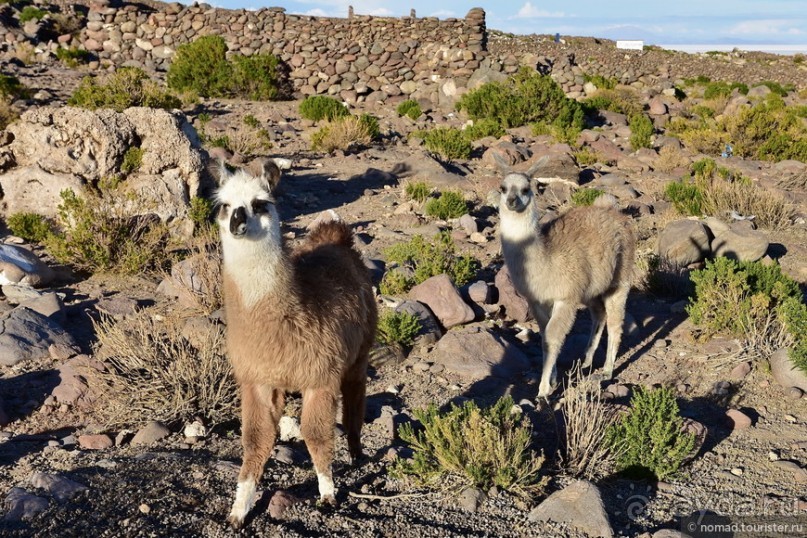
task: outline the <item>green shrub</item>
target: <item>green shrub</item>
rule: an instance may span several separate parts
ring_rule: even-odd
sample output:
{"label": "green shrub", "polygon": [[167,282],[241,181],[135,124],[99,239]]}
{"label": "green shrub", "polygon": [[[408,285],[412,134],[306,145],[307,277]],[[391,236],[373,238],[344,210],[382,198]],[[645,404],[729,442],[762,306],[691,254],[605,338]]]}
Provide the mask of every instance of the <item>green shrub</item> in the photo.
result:
{"label": "green shrub", "polygon": [[404,101],[399,104],[396,110],[398,116],[406,116],[413,120],[417,120],[422,114],[422,110],[418,101],[413,99],[409,99]]}
{"label": "green shrub", "polygon": [[281,97],[281,89],[282,83],[279,68],[280,61],[276,56],[269,54],[257,54],[250,56],[236,55],[232,57],[232,76],[229,86],[226,91],[227,95],[235,96],[257,101],[275,100]]}
{"label": "green shrub", "polygon": [[84,197],[79,197],[70,189],[61,191],[61,202],[57,208],[62,231],[49,235],[44,242],[48,250],[60,263],[69,263],[81,270],[133,274],[162,268],[166,262],[165,245],[168,236],[166,227],[156,219],[140,214],[134,214],[139,209],[134,198],[115,191],[97,194],[89,193]]}
{"label": "green shrub", "polygon": [[498,138],[506,134],[505,129],[494,119],[485,118],[476,121],[471,125],[465,128],[463,132],[468,140],[473,141],[487,137],[493,137]]}
{"label": "green shrub", "polygon": [[695,446],[695,434],[683,432],[683,421],[672,389],[664,387],[648,391],[639,385],[633,394],[630,411],[608,429],[606,435],[607,440],[617,453],[617,462],[621,471],[630,476],[664,480],[674,475],[679,469],[685,459],[690,456]]}
{"label": "green shrub", "polygon": [[136,171],[141,167],[144,150],[141,148],[132,146],[128,148],[124,155],[121,167],[121,172],[126,175]]}
{"label": "green shrub", "polygon": [[[525,68],[503,82],[490,82],[463,95],[457,103],[457,110],[465,110],[472,119],[492,119],[505,128],[517,127],[541,121],[545,121],[564,129],[571,127],[582,129],[583,123],[583,109],[576,101],[567,98],[561,87],[549,76],[540,74]],[[564,122],[580,122],[575,125],[571,125]]]}
{"label": "green shrub", "polygon": [[385,257],[389,261],[412,268],[413,274],[411,285],[419,284],[431,277],[441,274],[447,274],[456,285],[460,286],[467,283],[474,277],[479,266],[479,262],[469,255],[456,255],[456,247],[448,231],[439,234],[430,241],[426,241],[421,235],[415,235],[410,241],[393,245],[384,250]]}
{"label": "green shrub", "polygon": [[794,297],[787,297],[782,301],[777,310],[777,312],[792,340],[790,347],[789,356],[794,366],[807,375],[807,306],[801,299]]}
{"label": "green shrub", "polygon": [[459,129],[446,127],[439,127],[426,132],[423,138],[426,149],[449,161],[459,159],[469,159],[473,148],[469,141]]}
{"label": "green shrub", "polygon": [[572,193],[571,197],[571,201],[574,206],[591,206],[599,196],[603,194],[603,191],[595,188],[581,188]]}
{"label": "green shrub", "polygon": [[195,228],[202,228],[208,226],[212,223],[213,211],[214,205],[212,201],[203,197],[195,196],[190,199],[189,216],[190,220],[194,223]]}
{"label": "green shrub", "polygon": [[323,120],[332,121],[344,117],[351,115],[348,109],[339,101],[331,97],[315,95],[317,96],[309,96],[304,99],[299,106],[299,113],[305,119],[313,121],[319,121]]}
{"label": "green shrub", "polygon": [[700,186],[686,179],[676,181],[672,181],[665,186],[664,193],[665,199],[673,204],[676,210],[683,215],[688,215],[699,216],[703,215],[703,192]]}
{"label": "green shrub", "polygon": [[435,217],[439,219],[446,219],[457,218],[468,212],[467,204],[461,192],[457,191],[443,191],[438,198],[429,199],[426,203],[424,209],[426,215]]}
{"label": "green shrub", "polygon": [[532,434],[529,420],[519,411],[515,412],[512,398],[507,395],[490,407],[481,409],[471,400],[460,406],[452,405],[451,409],[442,414],[434,403],[423,410],[415,410],[414,415],[421,423],[422,429],[417,430],[410,424],[404,424],[399,430],[399,437],[413,448],[412,460],[398,460],[392,469],[393,476],[410,476],[421,485],[437,489],[447,489],[455,480],[460,487],[471,486],[487,490],[494,486],[526,497],[541,492],[547,480],[539,474],[545,458],[530,448]]}
{"label": "green shrub", "polygon": [[428,198],[431,192],[431,189],[426,182],[422,181],[416,182],[408,182],[405,186],[405,194],[407,198],[422,203]]}
{"label": "green shrub", "polygon": [[0,98],[12,100],[17,99],[28,97],[29,91],[19,80],[19,79],[13,76],[0,73]]}
{"label": "green shrub", "polygon": [[382,344],[389,345],[399,345],[405,347],[411,346],[421,329],[421,324],[419,318],[415,315],[405,312],[396,312],[388,309],[379,317],[376,340]]}
{"label": "green shrub", "polygon": [[33,6],[25,6],[22,10],[19,15],[19,21],[23,24],[29,21],[34,20],[39,20],[44,18],[48,13],[48,12],[40,9]]}
{"label": "green shrub", "polygon": [[82,79],[78,87],[68,101],[69,105],[94,110],[100,108],[110,108],[120,112],[127,108],[137,106],[169,109],[178,108],[181,104],[180,100],[168,92],[164,90],[141,69],[124,67],[119,69],[113,74],[106,77],[103,82],[99,83],[97,78],[89,76]]}
{"label": "green shrub", "polygon": [[35,213],[25,212],[11,214],[7,219],[6,224],[11,233],[29,242],[43,242],[47,237],[51,230],[51,226],[46,217]]}
{"label": "green shrub", "polygon": [[621,88],[617,90],[600,90],[590,97],[583,100],[581,105],[586,113],[594,115],[598,110],[606,110],[622,114],[624,114],[629,117],[643,113],[643,105],[635,91],[627,88]]}
{"label": "green shrub", "polygon": [[359,122],[366,130],[372,141],[373,140],[377,140],[381,135],[379,123],[378,119],[374,116],[368,113],[364,113],[359,116]]}
{"label": "green shrub", "polygon": [[180,45],[177,49],[167,73],[167,83],[169,88],[179,91],[191,90],[203,97],[222,97],[227,95],[232,78],[232,65],[226,60],[227,45],[221,36],[208,35],[200,37],[192,42]]}
{"label": "green shrub", "polygon": [[400,296],[406,294],[415,284],[414,279],[407,276],[405,272],[394,269],[385,272],[379,285],[380,294],[392,296]]}
{"label": "green shrub", "polygon": [[254,116],[250,114],[243,116],[243,123],[249,127],[256,129],[259,128],[260,124],[259,120]]}
{"label": "green shrub", "polygon": [[615,88],[617,84],[617,81],[615,77],[606,78],[601,75],[584,75],[585,82],[590,82],[595,85],[599,89],[605,89],[610,90]]}
{"label": "green shrub", "polygon": [[743,83],[730,83],[723,81],[707,82],[704,92],[704,99],[712,99],[730,96],[733,90],[737,89],[741,95],[745,95],[748,93],[749,89],[747,85]]}
{"label": "green shrub", "polygon": [[603,158],[595,151],[588,147],[584,147],[580,149],[573,151],[573,155],[576,161],[579,166],[584,167],[590,166],[596,163]]}
{"label": "green shrub", "polygon": [[87,63],[92,55],[87,51],[76,47],[64,48],[59,47],[56,51],[57,59],[69,67],[74,68],[81,64]]}
{"label": "green shrub", "polygon": [[649,148],[652,146],[651,139],[654,132],[654,127],[651,119],[646,114],[638,114],[631,117],[629,121],[629,125],[631,130],[630,140],[631,146],[634,151],[643,148]]}
{"label": "green shrub", "polygon": [[778,82],[772,81],[764,81],[760,84],[767,87],[771,90],[771,92],[781,97],[785,97],[788,93],[795,90],[795,87],[791,84],[783,85]]}

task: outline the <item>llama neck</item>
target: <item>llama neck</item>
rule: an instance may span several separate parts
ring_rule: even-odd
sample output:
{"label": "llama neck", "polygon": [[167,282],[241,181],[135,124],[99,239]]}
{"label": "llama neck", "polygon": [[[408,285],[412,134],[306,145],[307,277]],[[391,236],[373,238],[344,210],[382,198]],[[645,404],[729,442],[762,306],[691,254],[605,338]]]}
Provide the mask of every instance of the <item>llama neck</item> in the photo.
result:
{"label": "llama neck", "polygon": [[257,302],[272,294],[287,294],[291,292],[292,276],[291,264],[283,248],[269,241],[260,242],[226,237],[222,239],[223,265],[224,270],[236,286],[240,294],[241,304],[247,308],[254,306]]}
{"label": "llama neck", "polygon": [[515,250],[521,251],[528,245],[532,248],[544,249],[543,238],[540,232],[539,220],[539,216],[534,204],[532,204],[523,212],[519,213],[503,208],[501,211],[500,235],[505,251],[510,247],[515,247]]}

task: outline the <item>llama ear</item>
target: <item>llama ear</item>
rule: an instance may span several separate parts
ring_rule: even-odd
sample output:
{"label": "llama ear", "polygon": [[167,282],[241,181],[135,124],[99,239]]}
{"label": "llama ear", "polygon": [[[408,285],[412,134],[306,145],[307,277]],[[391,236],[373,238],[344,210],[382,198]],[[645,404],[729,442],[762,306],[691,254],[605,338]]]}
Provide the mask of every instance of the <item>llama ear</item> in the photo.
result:
{"label": "llama ear", "polygon": [[542,168],[544,167],[548,159],[548,156],[543,156],[536,161],[527,171],[525,174],[527,177],[532,179],[535,174]]}
{"label": "llama ear", "polygon": [[493,151],[492,154],[495,164],[502,174],[507,175],[512,172],[512,168],[510,164],[504,160],[501,154],[497,151]]}
{"label": "llama ear", "polygon": [[253,160],[246,166],[246,170],[254,177],[260,178],[264,185],[270,193],[274,192],[278,185],[280,180],[281,172],[279,167],[273,159],[260,157]]}
{"label": "llama ear", "polygon": [[232,175],[224,159],[219,158],[218,161],[217,173],[219,181],[219,185],[222,186],[229,180]]}

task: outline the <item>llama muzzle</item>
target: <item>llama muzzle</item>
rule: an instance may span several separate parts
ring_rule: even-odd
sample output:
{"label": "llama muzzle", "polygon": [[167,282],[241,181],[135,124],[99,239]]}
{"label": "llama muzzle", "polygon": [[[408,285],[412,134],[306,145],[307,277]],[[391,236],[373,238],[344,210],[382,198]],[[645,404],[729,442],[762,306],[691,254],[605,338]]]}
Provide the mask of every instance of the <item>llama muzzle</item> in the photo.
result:
{"label": "llama muzzle", "polygon": [[246,230],[246,221],[247,217],[245,207],[238,207],[232,213],[229,224],[229,231],[234,236],[241,236],[245,234]]}

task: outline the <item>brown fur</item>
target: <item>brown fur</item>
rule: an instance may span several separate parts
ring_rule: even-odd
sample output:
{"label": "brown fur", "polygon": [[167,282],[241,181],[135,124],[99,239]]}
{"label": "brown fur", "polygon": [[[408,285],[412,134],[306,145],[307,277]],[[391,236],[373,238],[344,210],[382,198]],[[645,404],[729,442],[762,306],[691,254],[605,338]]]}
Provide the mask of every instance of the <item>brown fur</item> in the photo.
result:
{"label": "brown fur", "polygon": [[310,232],[307,240],[289,255],[285,249],[274,278],[283,286],[276,286],[251,307],[244,306],[240,292],[225,263],[223,269],[228,351],[242,395],[244,461],[239,480],[251,478],[258,482],[275,442],[278,422],[284,408],[284,391],[298,391],[303,394],[302,433],[318,473],[330,473],[334,441],[333,431],[339,395],[343,397],[343,425],[346,431],[350,454],[354,462],[361,456],[360,433],[364,418],[367,359],[375,336],[377,313],[369,276],[359,254],[352,246],[352,235],[348,225],[338,222],[325,222]]}

